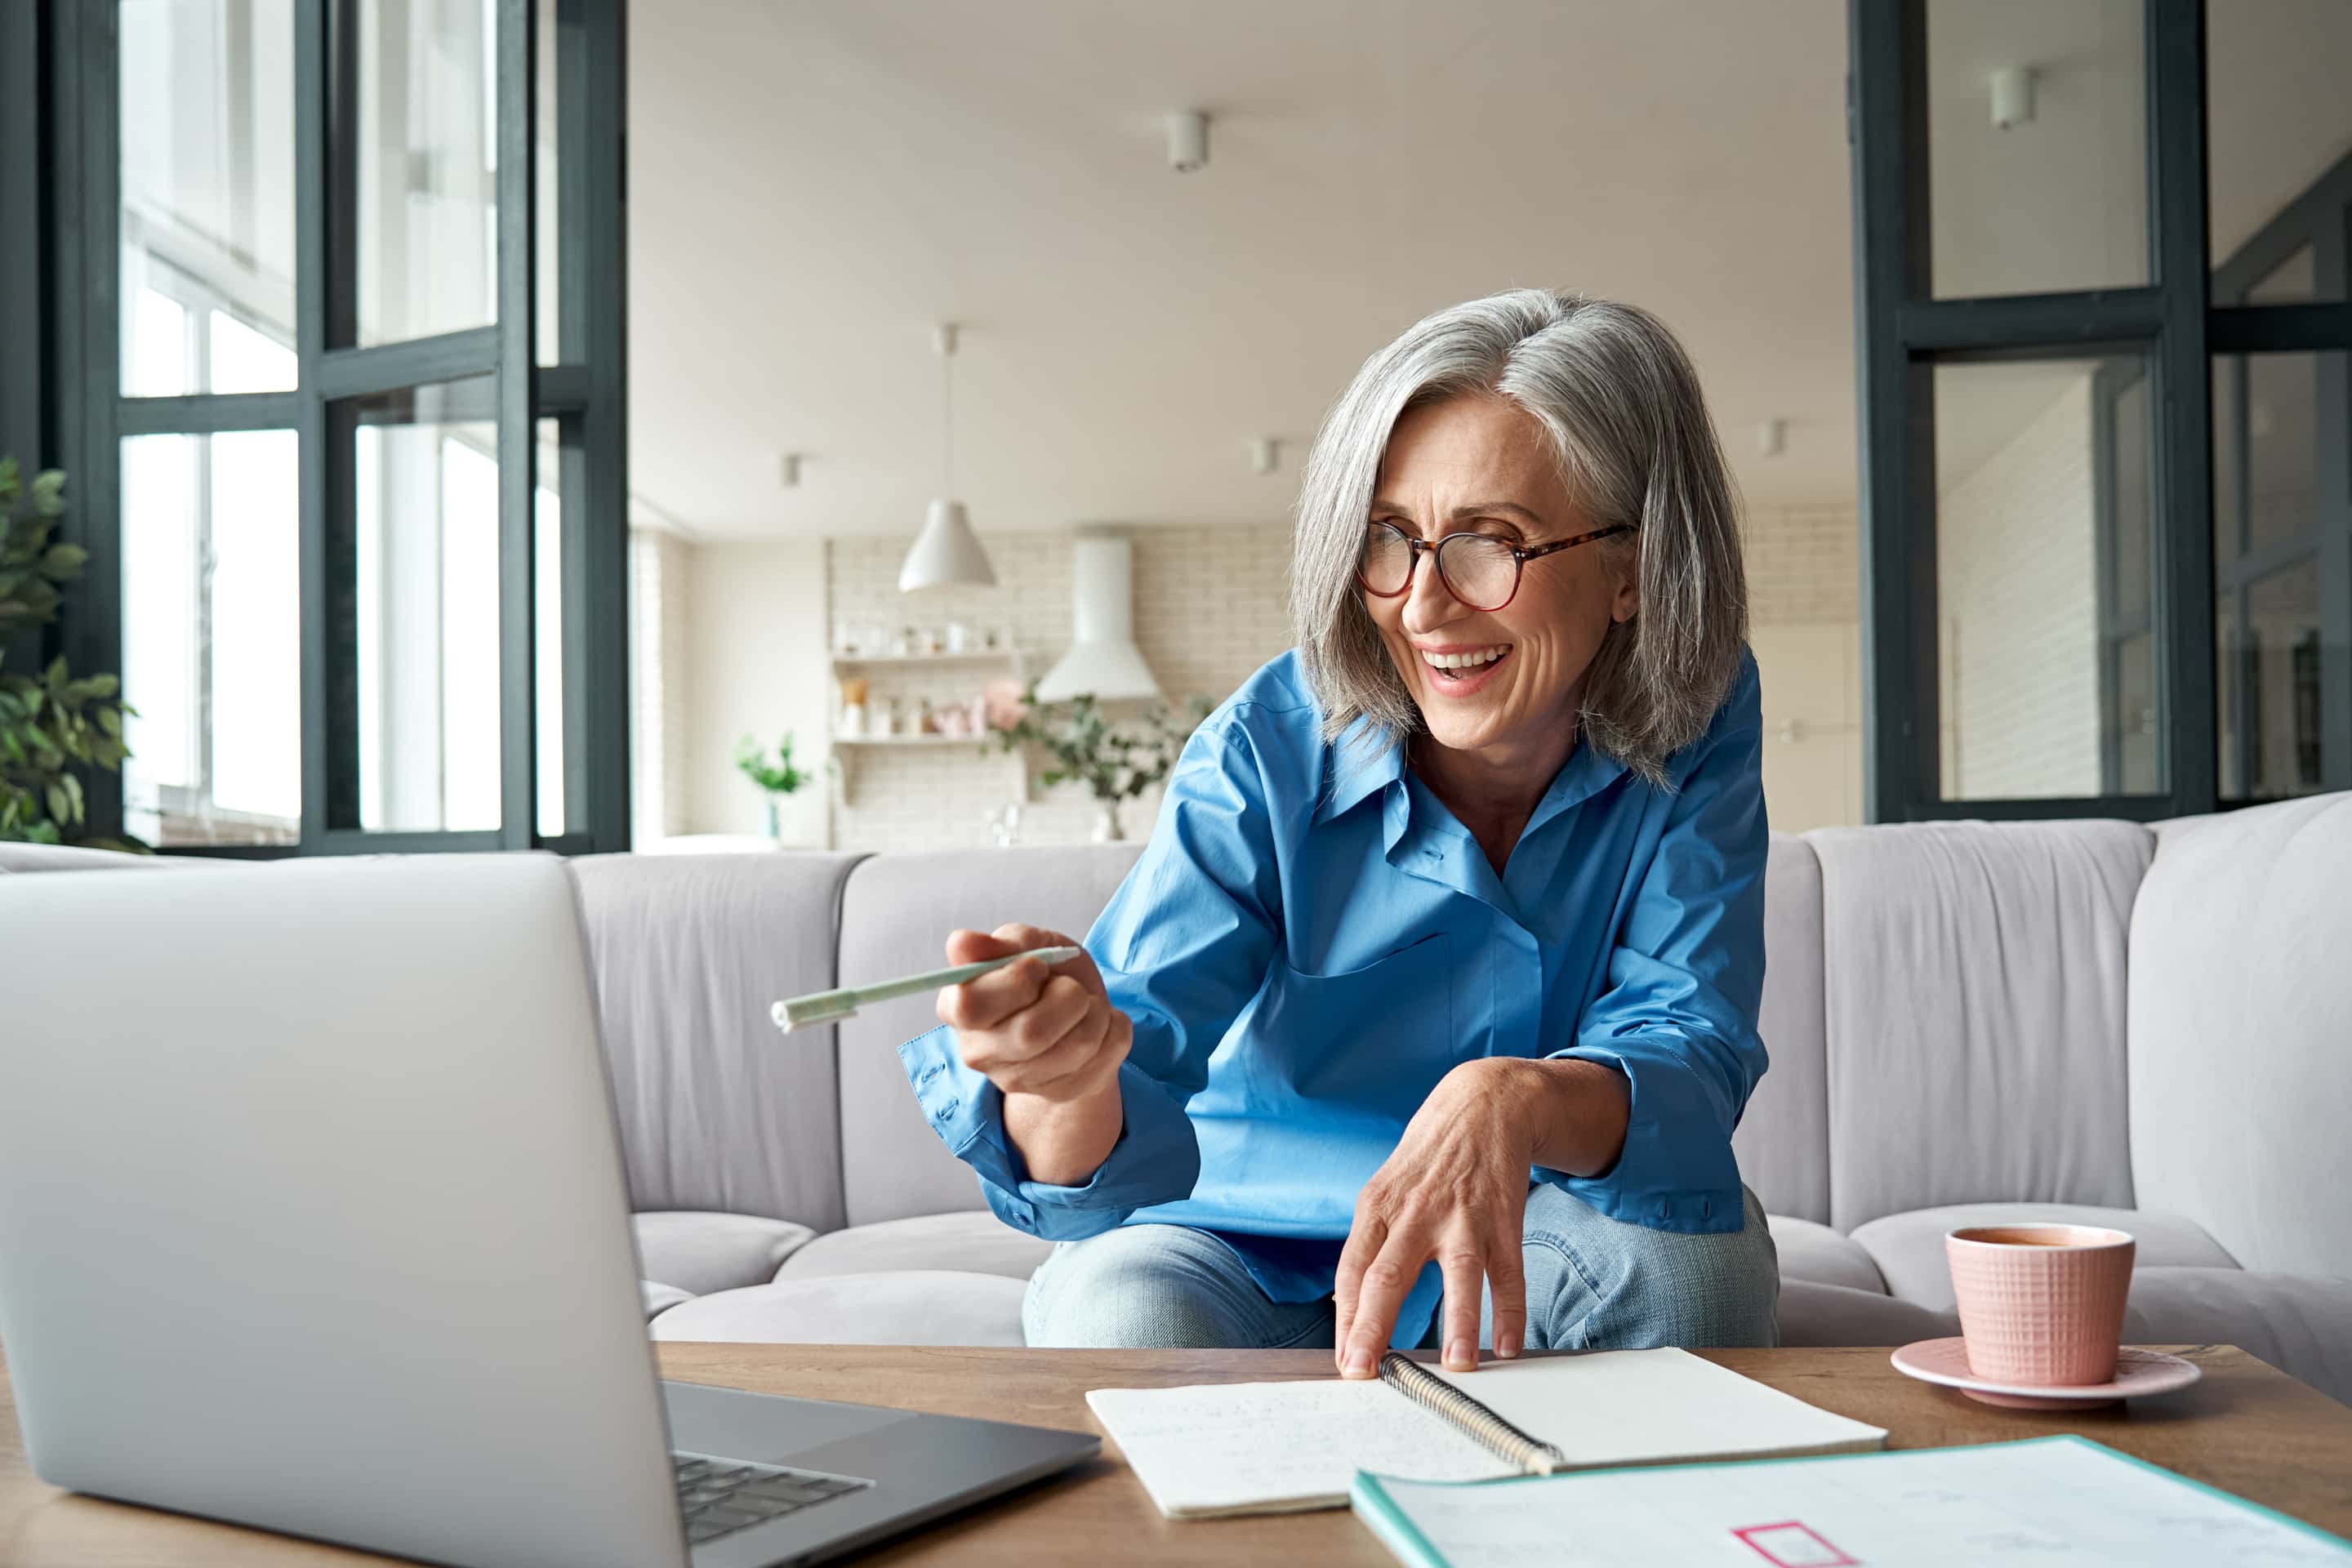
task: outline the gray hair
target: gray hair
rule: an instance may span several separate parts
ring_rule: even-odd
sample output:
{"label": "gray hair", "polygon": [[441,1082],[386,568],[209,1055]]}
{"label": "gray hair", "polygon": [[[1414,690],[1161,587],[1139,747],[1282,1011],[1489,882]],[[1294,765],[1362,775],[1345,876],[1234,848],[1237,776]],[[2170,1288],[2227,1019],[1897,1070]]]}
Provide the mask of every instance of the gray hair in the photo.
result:
{"label": "gray hair", "polygon": [[1323,709],[1327,741],[1364,718],[1377,737],[1402,744],[1421,719],[1360,597],[1356,574],[1380,467],[1394,424],[1408,409],[1465,394],[1499,395],[1521,407],[1547,432],[1569,489],[1599,528],[1628,523],[1637,531],[1599,545],[1613,564],[1634,557],[1635,615],[1610,627],[1584,679],[1580,721],[1593,746],[1654,784],[1665,782],[1665,759],[1703,734],[1738,673],[1748,614],[1733,487],[1691,363],[1659,320],[1636,307],[1541,289],[1517,289],[1464,303],[1424,318],[1366,362],[1326,417],[1304,472],[1290,584],[1290,614],[1306,673]]}

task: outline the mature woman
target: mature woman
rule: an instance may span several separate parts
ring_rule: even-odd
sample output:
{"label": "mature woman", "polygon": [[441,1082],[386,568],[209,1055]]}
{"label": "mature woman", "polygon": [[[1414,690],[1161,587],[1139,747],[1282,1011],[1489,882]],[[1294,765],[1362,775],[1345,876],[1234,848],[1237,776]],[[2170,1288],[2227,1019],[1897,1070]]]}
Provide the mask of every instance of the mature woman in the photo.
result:
{"label": "mature woman", "polygon": [[[1260,669],[1189,741],[1144,853],[1069,964],[1020,963],[940,995],[940,1027],[901,1048],[919,1100],[1006,1222],[1059,1243],[1028,1286],[1024,1322],[1032,1345],[1331,1347],[1343,1375],[1370,1376],[1385,1346],[1439,1346],[1449,1368],[1530,1348],[1774,1343],[1777,1261],[1759,1206],[1739,1182],[1729,1137],[1767,1059],[1758,1036],[1766,842],[1757,674],[1744,649],[1745,595],[1730,484],[1691,365],[1662,324],[1633,307],[1525,289],[1469,302],[1423,320],[1367,362],[1328,417],[1304,477],[1291,592],[1297,647]],[[1069,940],[1013,924],[948,940],[956,963]]]}

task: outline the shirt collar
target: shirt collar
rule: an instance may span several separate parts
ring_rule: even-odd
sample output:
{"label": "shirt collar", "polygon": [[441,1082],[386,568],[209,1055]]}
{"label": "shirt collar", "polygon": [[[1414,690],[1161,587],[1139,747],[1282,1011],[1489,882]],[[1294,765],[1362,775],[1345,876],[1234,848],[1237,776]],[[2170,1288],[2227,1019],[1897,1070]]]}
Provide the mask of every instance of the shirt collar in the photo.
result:
{"label": "shirt collar", "polygon": [[1328,749],[1327,784],[1314,818],[1318,824],[1339,816],[1370,795],[1401,780],[1405,763],[1402,744],[1381,733],[1368,719],[1360,717],[1349,725]]}
{"label": "shirt collar", "polygon": [[[1405,764],[1403,745],[1380,735],[1367,719],[1358,718],[1328,749],[1328,784],[1314,819],[1319,824],[1340,816],[1370,795],[1402,780]],[[1597,795],[1629,771],[1627,765],[1599,752],[1581,735],[1571,754],[1553,778],[1523,832],[1532,832],[1549,819]]]}

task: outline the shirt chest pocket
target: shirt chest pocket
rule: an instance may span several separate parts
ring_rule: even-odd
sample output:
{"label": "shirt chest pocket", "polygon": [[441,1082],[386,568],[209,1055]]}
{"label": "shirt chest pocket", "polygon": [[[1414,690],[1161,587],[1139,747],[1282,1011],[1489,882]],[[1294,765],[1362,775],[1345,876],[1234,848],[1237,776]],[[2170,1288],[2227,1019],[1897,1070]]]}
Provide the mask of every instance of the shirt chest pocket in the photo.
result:
{"label": "shirt chest pocket", "polygon": [[1265,1100],[1395,1119],[1409,1117],[1442,1077],[1467,1055],[1456,1039],[1452,1005],[1453,966],[1449,934],[1440,931],[1361,968],[1333,974],[1309,974],[1278,961],[1254,1023],[1249,1077]]}

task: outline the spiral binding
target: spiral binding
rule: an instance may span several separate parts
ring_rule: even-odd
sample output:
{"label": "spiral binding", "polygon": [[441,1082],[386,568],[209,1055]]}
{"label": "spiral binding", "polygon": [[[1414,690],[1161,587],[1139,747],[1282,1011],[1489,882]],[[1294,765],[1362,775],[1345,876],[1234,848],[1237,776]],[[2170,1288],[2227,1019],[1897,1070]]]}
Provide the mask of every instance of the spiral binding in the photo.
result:
{"label": "spiral binding", "polygon": [[1392,1350],[1383,1355],[1379,1371],[1381,1379],[1418,1405],[1441,1417],[1490,1451],[1533,1475],[1549,1475],[1567,1465],[1566,1456],[1558,1448],[1534,1438],[1467,1394]]}

